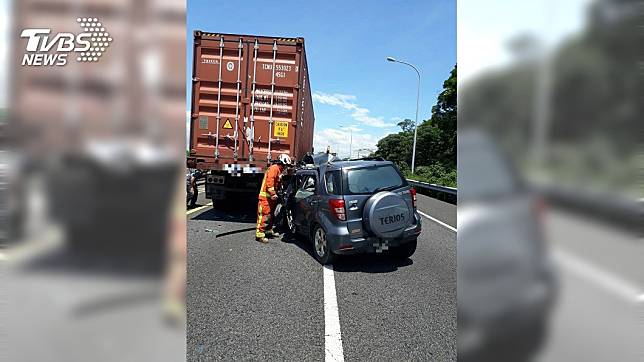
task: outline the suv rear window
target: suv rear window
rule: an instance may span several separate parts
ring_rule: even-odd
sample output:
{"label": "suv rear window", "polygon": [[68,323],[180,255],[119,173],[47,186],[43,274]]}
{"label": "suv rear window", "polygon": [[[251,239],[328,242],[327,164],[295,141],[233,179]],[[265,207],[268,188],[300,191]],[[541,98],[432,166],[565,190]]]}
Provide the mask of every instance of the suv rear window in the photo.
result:
{"label": "suv rear window", "polygon": [[345,194],[369,194],[379,189],[395,189],[403,186],[406,184],[404,180],[393,166],[388,165],[386,166],[361,168],[359,169],[351,169],[347,171],[347,186],[345,189]]}

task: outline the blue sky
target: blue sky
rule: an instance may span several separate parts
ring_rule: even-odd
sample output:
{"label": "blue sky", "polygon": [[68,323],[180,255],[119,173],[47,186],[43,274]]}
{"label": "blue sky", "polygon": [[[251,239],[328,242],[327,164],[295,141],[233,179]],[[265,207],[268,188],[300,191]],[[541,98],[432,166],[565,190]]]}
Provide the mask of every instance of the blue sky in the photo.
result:
{"label": "blue sky", "polygon": [[329,144],[342,155],[348,155],[349,130],[339,128],[340,124],[353,128],[353,156],[357,154],[356,150],[364,148],[374,149],[378,140],[387,134],[400,131],[395,124],[401,119],[415,117],[416,75],[412,69],[401,64],[386,62],[385,57],[390,56],[412,63],[420,69],[422,73],[420,119],[428,118],[444,81],[456,62],[456,0],[378,1],[295,1],[285,0],[277,2],[253,1],[226,1],[188,0],[187,41],[187,83],[190,90],[192,46],[192,32],[196,29],[213,32],[292,37],[305,37],[305,42],[316,118],[314,144],[316,150],[321,150]]}

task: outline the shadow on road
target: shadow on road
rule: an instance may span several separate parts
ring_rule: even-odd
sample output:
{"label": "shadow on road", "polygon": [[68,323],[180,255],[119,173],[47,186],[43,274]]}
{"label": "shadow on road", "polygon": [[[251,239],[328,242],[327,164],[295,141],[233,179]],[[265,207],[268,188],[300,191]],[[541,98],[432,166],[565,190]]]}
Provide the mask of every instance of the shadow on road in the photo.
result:
{"label": "shadow on road", "polygon": [[[402,267],[405,267],[413,264],[413,260],[409,258],[402,260],[385,253],[386,254],[370,254],[340,255],[336,256],[333,269],[337,272],[352,272],[375,273],[386,273],[395,271]],[[282,239],[283,242],[290,243],[298,247],[308,254],[311,258],[315,259],[314,251],[311,243],[304,237],[300,235],[293,237],[285,235]]]}
{"label": "shadow on road", "polygon": [[402,267],[405,267],[413,264],[413,260],[409,258],[403,259],[399,259],[387,254],[359,254],[355,255],[347,255],[338,257],[334,264],[334,270],[337,272],[353,272],[376,273],[386,273],[395,271]]}
{"label": "shadow on road", "polygon": [[200,207],[206,205],[206,204],[201,203],[197,203],[193,206],[191,205],[187,205],[186,208],[187,211]]}
{"label": "shadow on road", "polygon": [[249,223],[256,224],[256,215],[254,211],[247,208],[235,208],[237,209],[226,210],[222,210],[210,209],[199,214],[193,218],[190,219],[194,220],[215,221],[221,221],[243,223]]}
{"label": "shadow on road", "polygon": [[106,252],[93,252],[77,251],[64,246],[32,258],[18,266],[21,272],[38,272],[102,276],[125,277],[133,276],[160,278],[163,272],[165,259],[162,252],[146,257],[139,254],[128,254],[126,250]]}

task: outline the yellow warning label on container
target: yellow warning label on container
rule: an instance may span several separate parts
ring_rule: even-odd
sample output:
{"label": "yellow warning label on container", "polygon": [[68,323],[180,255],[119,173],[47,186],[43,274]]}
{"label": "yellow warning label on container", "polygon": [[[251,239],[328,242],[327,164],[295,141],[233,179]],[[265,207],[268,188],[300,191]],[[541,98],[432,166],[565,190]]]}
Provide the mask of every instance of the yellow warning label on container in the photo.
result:
{"label": "yellow warning label on container", "polygon": [[227,119],[224,125],[223,126],[224,129],[231,129],[233,128],[231,123],[230,120],[231,119]]}
{"label": "yellow warning label on container", "polygon": [[273,136],[276,137],[280,137],[287,138],[288,134],[289,122],[285,121],[276,121],[274,125],[274,132]]}

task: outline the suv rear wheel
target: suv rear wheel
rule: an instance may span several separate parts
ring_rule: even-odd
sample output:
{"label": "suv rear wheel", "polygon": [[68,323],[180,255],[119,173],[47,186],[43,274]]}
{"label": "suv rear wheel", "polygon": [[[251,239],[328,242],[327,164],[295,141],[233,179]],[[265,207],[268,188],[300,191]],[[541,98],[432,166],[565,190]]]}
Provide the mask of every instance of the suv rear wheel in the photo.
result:
{"label": "suv rear wheel", "polygon": [[392,252],[393,256],[402,260],[404,260],[412,256],[415,252],[417,245],[417,238],[412,241],[404,244],[392,250]]}
{"label": "suv rear wheel", "polygon": [[312,234],[313,238],[313,242],[314,252],[316,258],[320,263],[324,265],[332,263],[334,255],[330,249],[326,237],[326,233],[322,227],[317,224]]}

